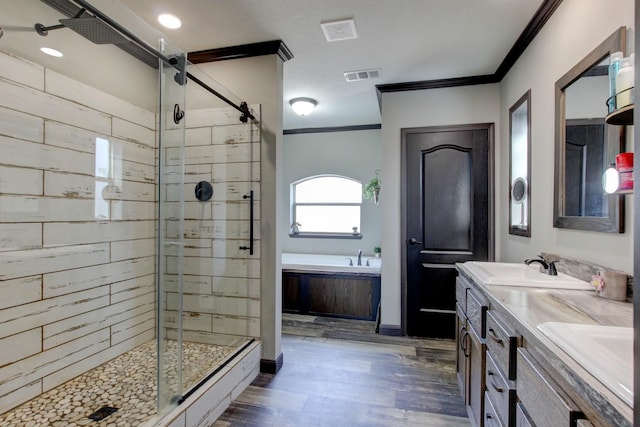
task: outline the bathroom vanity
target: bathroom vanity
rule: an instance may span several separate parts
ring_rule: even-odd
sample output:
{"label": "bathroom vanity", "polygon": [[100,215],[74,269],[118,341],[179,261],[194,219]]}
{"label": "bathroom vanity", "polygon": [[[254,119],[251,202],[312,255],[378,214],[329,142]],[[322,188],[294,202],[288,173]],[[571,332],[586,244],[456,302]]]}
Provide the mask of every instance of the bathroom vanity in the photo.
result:
{"label": "bathroom vanity", "polygon": [[505,426],[633,426],[632,304],[604,299],[596,295],[588,283],[564,275],[544,277],[536,268],[515,264],[469,262],[456,265],[458,272],[456,288],[457,312],[457,369],[458,383],[465,400],[472,425],[492,427]]}

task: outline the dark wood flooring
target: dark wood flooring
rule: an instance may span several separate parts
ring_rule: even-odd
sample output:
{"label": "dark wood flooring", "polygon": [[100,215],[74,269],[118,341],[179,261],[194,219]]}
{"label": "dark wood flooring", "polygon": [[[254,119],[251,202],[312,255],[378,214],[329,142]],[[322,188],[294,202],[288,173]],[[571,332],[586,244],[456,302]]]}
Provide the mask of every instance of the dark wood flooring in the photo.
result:
{"label": "dark wood flooring", "polygon": [[457,387],[455,377],[455,343],[450,340],[435,340],[382,336],[374,333],[375,323],[371,322],[284,314],[282,348],[284,358],[283,367],[277,375],[260,374],[253,382],[231,405],[213,426],[218,427],[236,426],[353,427],[395,426],[469,427],[469,423],[462,398]]}

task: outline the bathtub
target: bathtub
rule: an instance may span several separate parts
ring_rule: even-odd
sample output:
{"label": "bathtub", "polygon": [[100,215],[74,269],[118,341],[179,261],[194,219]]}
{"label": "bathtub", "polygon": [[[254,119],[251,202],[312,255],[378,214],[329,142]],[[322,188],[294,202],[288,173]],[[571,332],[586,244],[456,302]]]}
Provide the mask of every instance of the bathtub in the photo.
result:
{"label": "bathtub", "polygon": [[[357,256],[304,254],[284,253],[282,257],[282,304],[283,312],[369,320],[377,320],[378,309],[381,295],[380,287],[381,259],[362,256],[362,266],[354,265],[350,267],[348,258],[352,259],[354,264],[357,264]],[[367,259],[370,265],[366,266]]]}
{"label": "bathtub", "polygon": [[[362,255],[362,266],[357,266],[357,255],[348,255],[309,254],[289,253],[282,253],[282,271],[300,271],[347,273],[381,274],[381,258],[376,258],[369,256]],[[353,261],[353,266],[349,266],[349,259]],[[368,259],[370,266],[366,265]]]}

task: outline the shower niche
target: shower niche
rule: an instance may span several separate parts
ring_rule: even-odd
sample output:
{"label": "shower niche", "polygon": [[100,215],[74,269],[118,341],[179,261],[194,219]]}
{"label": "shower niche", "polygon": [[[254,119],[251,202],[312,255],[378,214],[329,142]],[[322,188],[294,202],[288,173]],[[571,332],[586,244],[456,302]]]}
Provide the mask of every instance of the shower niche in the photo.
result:
{"label": "shower niche", "polygon": [[[23,0],[4,11],[0,41],[0,144],[4,154],[0,173],[0,207],[0,230],[0,289],[6,297],[0,303],[0,423],[17,418],[51,424],[80,425],[95,416],[116,424],[207,425],[231,392],[220,379],[226,372],[238,370],[238,384],[248,384],[260,367],[260,258],[238,248],[250,238],[251,212],[242,195],[254,191],[259,201],[260,107],[235,98],[220,101],[206,88],[225,89],[183,58],[184,53],[116,1]],[[65,54],[61,59],[44,56],[39,50],[43,41]],[[204,413],[194,412],[192,404],[201,397],[210,402]],[[193,189],[201,181],[211,185],[200,192],[201,200]],[[175,123],[174,107],[179,104],[183,117]],[[200,83],[184,84],[188,75],[195,76]],[[78,404],[59,404],[62,397]]]}

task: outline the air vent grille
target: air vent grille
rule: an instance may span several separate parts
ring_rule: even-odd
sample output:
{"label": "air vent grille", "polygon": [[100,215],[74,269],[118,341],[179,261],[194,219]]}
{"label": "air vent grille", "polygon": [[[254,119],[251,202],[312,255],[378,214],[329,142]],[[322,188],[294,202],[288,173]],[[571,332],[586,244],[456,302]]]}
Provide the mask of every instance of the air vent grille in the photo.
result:
{"label": "air vent grille", "polygon": [[321,23],[321,27],[325,37],[328,42],[344,40],[357,38],[357,33],[355,25],[355,21],[352,19],[348,19],[346,20],[335,21],[329,22]]}
{"label": "air vent grille", "polygon": [[380,78],[380,69],[371,69],[369,70],[364,70],[345,72],[344,75],[347,82],[352,82],[370,79]]}

